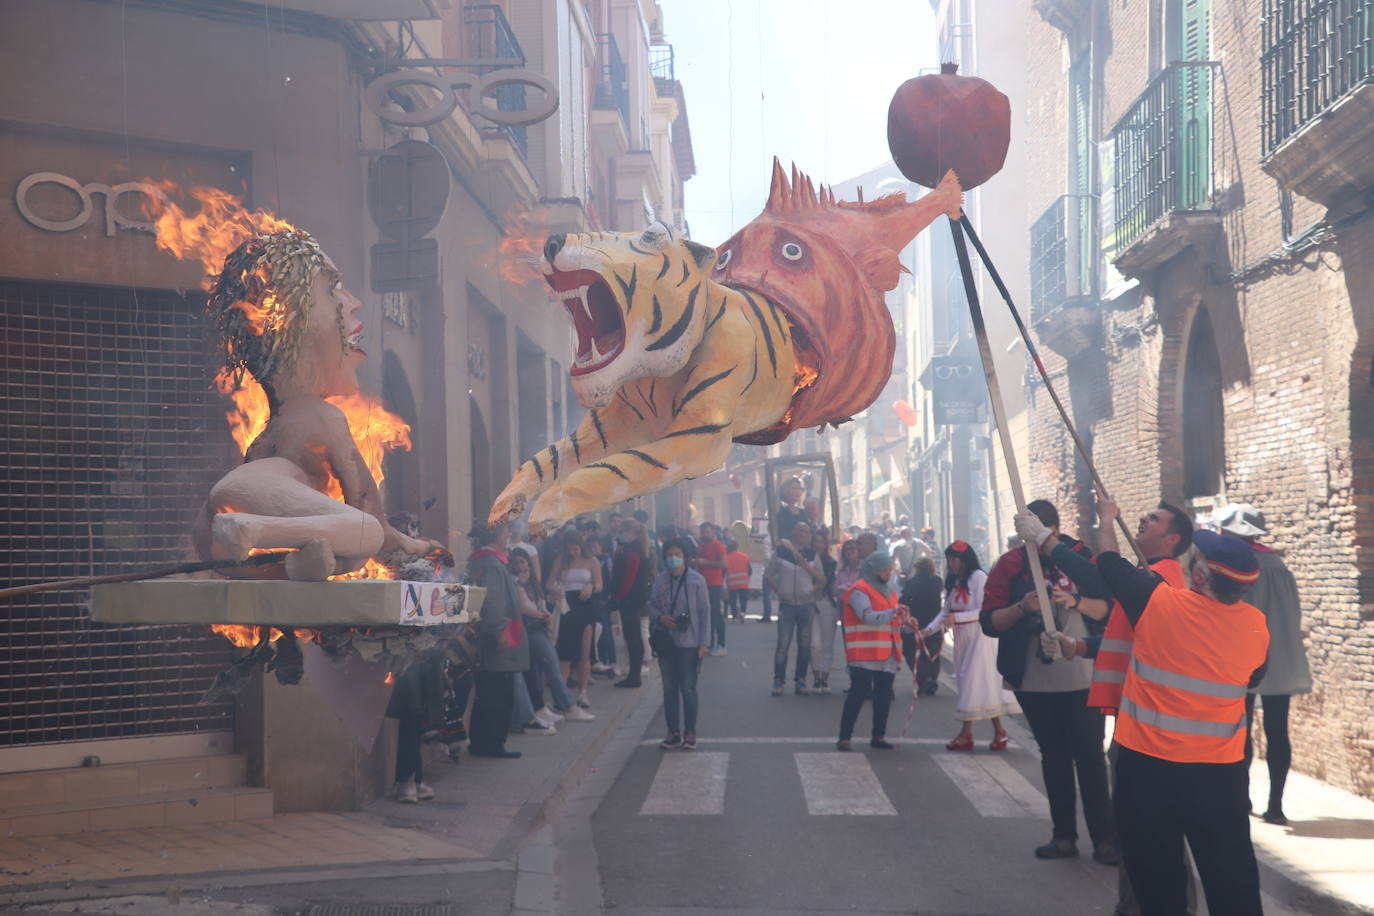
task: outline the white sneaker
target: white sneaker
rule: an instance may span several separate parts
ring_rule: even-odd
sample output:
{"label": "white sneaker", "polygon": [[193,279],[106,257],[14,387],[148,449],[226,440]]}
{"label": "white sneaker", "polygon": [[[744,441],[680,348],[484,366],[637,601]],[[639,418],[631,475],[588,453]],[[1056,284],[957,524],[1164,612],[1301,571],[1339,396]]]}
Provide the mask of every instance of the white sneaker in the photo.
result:
{"label": "white sneaker", "polygon": [[641,676],[645,676],[650,675],[652,670],[651,666],[648,662],[644,662],[641,666]]}
{"label": "white sneaker", "polygon": [[522,732],[527,735],[543,735],[550,736],[558,734],[555,726],[541,721],[537,719],[533,719],[522,726]]}
{"label": "white sneaker", "polygon": [[587,722],[594,721],[596,716],[585,709],[575,705],[565,712],[565,717],[568,721],[577,722]]}
{"label": "white sneaker", "polygon": [[556,725],[566,717],[549,706],[545,706],[536,712],[536,717],[547,724]]}
{"label": "white sneaker", "polygon": [[592,665],[591,671],[596,674],[614,673],[614,669],[613,666],[602,663],[597,663]]}
{"label": "white sneaker", "polygon": [[418,802],[418,797],[417,786],[413,777],[396,784],[396,793],[395,797],[398,802],[414,804]]}
{"label": "white sneaker", "polygon": [[434,798],[435,792],[433,788],[423,782],[415,783],[416,797],[420,800],[428,800]]}
{"label": "white sneaker", "polygon": [[718,647],[711,650],[709,654],[714,657],[719,657],[727,655],[727,651],[725,647]]}
{"label": "white sneaker", "polygon": [[585,690],[578,695],[576,705],[584,709],[589,709],[591,705],[589,699]]}

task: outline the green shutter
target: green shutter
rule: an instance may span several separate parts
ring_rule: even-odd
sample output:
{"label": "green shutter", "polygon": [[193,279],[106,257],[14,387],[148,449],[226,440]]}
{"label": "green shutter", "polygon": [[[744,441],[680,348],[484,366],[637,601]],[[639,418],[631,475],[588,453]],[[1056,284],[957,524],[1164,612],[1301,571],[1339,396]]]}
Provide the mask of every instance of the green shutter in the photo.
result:
{"label": "green shutter", "polygon": [[[1184,210],[1208,209],[1211,205],[1211,129],[1212,125],[1211,92],[1212,71],[1209,67],[1179,67],[1176,85],[1178,110],[1176,146],[1179,159],[1178,208]],[[1209,13],[1209,0],[1180,0],[1179,14],[1174,20],[1179,31],[1177,44],[1182,62],[1198,62],[1210,60]]]}

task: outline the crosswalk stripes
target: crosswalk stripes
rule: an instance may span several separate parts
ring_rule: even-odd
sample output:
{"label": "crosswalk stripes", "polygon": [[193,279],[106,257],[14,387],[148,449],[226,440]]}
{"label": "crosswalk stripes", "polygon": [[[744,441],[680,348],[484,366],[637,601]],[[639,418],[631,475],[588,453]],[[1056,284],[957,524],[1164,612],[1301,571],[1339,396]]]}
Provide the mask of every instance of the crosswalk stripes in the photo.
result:
{"label": "crosswalk stripes", "polygon": [[887,796],[866,757],[862,755],[829,753],[798,753],[793,755],[802,786],[809,815],[896,815],[897,811]]}
{"label": "crosswalk stripes", "polygon": [[730,754],[726,752],[694,752],[671,753],[662,757],[652,785],[639,813],[643,815],[720,815],[724,813],[725,790]]}
{"label": "crosswalk stripes", "polygon": [[978,812],[983,817],[1009,818],[1049,818],[1048,806],[1044,795],[1009,764],[1004,758],[962,755],[940,755],[933,758]]}

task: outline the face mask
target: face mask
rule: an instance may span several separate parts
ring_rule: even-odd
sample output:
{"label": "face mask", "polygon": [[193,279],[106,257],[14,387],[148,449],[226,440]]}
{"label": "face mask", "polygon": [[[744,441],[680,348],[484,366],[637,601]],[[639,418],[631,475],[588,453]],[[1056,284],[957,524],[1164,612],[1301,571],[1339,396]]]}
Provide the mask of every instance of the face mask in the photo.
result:
{"label": "face mask", "polygon": [[681,568],[684,564],[684,557],[674,555],[665,558],[665,564],[670,569],[674,569]]}

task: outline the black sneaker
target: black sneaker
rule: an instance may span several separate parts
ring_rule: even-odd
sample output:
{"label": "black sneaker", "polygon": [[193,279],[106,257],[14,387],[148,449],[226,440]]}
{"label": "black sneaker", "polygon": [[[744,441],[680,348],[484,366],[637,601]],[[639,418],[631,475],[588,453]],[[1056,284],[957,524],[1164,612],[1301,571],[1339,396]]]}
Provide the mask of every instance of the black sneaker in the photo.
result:
{"label": "black sneaker", "polygon": [[1276,811],[1271,809],[1265,811],[1261,816],[1263,820],[1267,823],[1278,825],[1288,825],[1288,820],[1281,810]]}
{"label": "black sneaker", "polygon": [[1105,841],[1096,845],[1092,854],[1092,859],[1097,863],[1109,866],[1116,866],[1120,864],[1121,860],[1120,854],[1115,844],[1110,841]]}
{"label": "black sneaker", "polygon": [[873,738],[870,742],[870,746],[876,749],[891,750],[895,748],[895,745],[881,738]]}
{"label": "black sneaker", "polygon": [[695,750],[697,746],[697,741],[696,736],[692,734],[687,734],[682,741],[682,748],[686,750]]}
{"label": "black sneaker", "polygon": [[1038,847],[1034,851],[1036,857],[1042,859],[1074,858],[1079,856],[1075,841],[1066,839],[1053,839],[1048,843]]}
{"label": "black sneaker", "polygon": [[683,743],[682,735],[671,731],[660,744],[659,747],[663,749],[675,749],[681,747]]}

